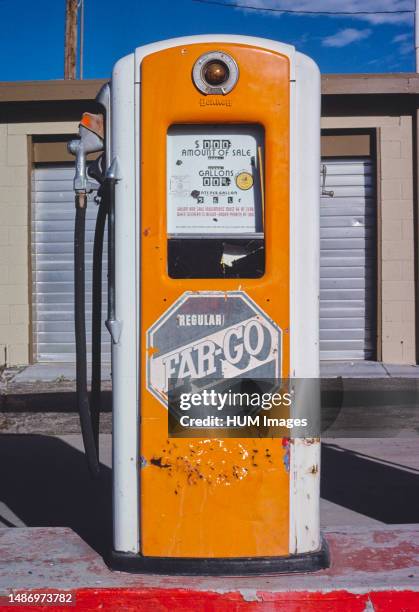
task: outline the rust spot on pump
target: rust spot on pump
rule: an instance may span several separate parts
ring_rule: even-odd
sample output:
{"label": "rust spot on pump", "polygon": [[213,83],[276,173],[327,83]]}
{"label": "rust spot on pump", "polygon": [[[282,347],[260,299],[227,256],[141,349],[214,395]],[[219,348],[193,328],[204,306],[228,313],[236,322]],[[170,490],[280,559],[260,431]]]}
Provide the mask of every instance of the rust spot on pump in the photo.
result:
{"label": "rust spot on pump", "polygon": [[165,459],[162,457],[152,457],[149,464],[154,465],[160,468],[169,468],[171,467],[170,463],[165,463]]}
{"label": "rust spot on pump", "polygon": [[[202,481],[212,486],[222,485],[228,486],[241,481],[248,477],[251,472],[260,469],[273,468],[272,451],[258,454],[258,449],[254,447],[248,447],[242,443],[234,443],[230,440],[227,446],[223,440],[213,439],[209,440],[203,439],[189,443],[188,448],[179,452],[176,444],[168,440],[166,447],[161,454],[153,455],[148,465],[167,470],[168,477],[174,477],[188,485],[196,485]],[[181,485],[179,481],[174,492],[177,494]],[[258,462],[254,461],[258,456]],[[232,461],[234,455],[235,461]]]}
{"label": "rust spot on pump", "polygon": [[290,469],[290,440],[287,438],[283,438],[282,441],[282,446],[284,451],[283,460],[284,466],[287,472],[289,473]]}
{"label": "rust spot on pump", "polygon": [[308,446],[315,444],[320,442],[320,438],[304,438],[303,441],[304,444]]}

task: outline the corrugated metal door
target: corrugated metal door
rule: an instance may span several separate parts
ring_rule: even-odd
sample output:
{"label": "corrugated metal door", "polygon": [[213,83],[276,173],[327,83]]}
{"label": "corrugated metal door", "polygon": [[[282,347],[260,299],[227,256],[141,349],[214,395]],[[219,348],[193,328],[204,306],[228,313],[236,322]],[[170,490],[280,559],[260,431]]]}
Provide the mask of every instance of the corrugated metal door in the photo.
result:
{"label": "corrugated metal door", "polygon": [[320,354],[322,360],[366,360],[375,358],[376,326],[376,205],[374,175],[374,169],[370,158],[341,158],[337,159],[323,159],[322,164],[326,171],[325,190],[334,191],[333,196],[321,195],[321,281],[320,304]]}
{"label": "corrugated metal door", "polygon": [[[74,168],[70,166],[52,166],[33,169],[32,179],[32,253],[33,355],[35,362],[75,362],[74,320],[73,245],[75,211],[73,185]],[[97,207],[93,201],[89,201],[86,218],[86,321],[88,344],[88,353],[90,356],[92,263],[93,242]],[[107,329],[103,327],[103,341],[102,348],[104,361],[110,361],[110,343]],[[106,265],[107,257],[105,232],[103,287],[103,321],[106,313]]]}

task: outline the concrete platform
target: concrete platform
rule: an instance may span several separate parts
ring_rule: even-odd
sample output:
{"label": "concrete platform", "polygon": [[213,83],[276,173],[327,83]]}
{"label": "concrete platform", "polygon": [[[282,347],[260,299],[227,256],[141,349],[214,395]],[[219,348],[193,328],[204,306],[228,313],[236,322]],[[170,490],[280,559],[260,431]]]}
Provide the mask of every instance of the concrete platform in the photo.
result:
{"label": "concrete platform", "polygon": [[[311,611],[333,610],[340,611],[417,611],[419,607],[419,527],[406,525],[365,529],[342,528],[325,532],[331,555],[331,568],[313,574],[248,577],[198,577],[134,575],[110,571],[98,554],[68,528],[20,528],[0,530],[0,604],[6,604],[8,595],[12,590],[53,591],[58,589],[72,591],[76,598],[76,609],[124,611],[139,610],[149,611],[158,610],[264,610]],[[31,608],[40,611],[41,606]],[[50,606],[44,610],[55,609]]]}

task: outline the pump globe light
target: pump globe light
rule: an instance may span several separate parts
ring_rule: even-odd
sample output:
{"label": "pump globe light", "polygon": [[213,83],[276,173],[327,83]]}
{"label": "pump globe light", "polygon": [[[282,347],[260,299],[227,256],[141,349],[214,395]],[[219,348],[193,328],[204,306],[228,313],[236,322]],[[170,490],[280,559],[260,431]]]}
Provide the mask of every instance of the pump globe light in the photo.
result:
{"label": "pump globe light", "polygon": [[205,64],[202,71],[203,77],[208,84],[212,86],[219,86],[226,82],[230,76],[230,72],[228,67],[223,61],[212,60]]}

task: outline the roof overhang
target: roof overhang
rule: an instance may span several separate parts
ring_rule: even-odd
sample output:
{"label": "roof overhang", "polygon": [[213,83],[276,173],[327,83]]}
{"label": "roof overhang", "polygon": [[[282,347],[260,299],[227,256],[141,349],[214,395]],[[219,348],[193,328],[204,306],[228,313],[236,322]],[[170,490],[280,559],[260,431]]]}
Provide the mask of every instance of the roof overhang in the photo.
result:
{"label": "roof overhang", "polygon": [[399,94],[419,94],[419,74],[415,73],[387,73],[385,74],[326,74],[322,75],[322,95],[375,95],[380,94],[384,95]]}
{"label": "roof overhang", "polygon": [[64,80],[30,81],[0,82],[0,102],[46,102],[80,100],[93,100],[101,88],[107,81],[102,79],[93,79],[91,80]]}
{"label": "roof overhang", "polygon": [[[94,100],[101,87],[108,81],[104,79],[94,79],[90,80],[60,80],[0,82],[0,103],[27,102],[41,102]],[[370,95],[419,94],[419,73],[399,73],[395,74],[322,74],[322,95]]]}

